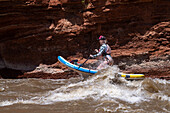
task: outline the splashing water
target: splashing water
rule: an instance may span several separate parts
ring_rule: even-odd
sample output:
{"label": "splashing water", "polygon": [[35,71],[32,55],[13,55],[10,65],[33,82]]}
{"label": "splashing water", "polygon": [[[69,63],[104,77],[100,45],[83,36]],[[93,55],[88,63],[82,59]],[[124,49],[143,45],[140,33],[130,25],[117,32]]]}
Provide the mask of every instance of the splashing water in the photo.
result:
{"label": "splashing water", "polygon": [[[33,107],[37,106],[42,110],[42,106],[46,105],[47,109],[51,106],[58,106],[63,105],[63,109],[66,113],[70,110],[79,112],[88,110],[96,112],[146,112],[150,111],[155,112],[168,112],[170,107],[170,82],[165,80],[147,78],[141,81],[127,81],[126,79],[116,76],[119,70],[115,65],[99,72],[95,75],[90,77],[85,81],[81,81],[76,79],[62,80],[42,80],[38,79],[18,80],[1,80],[0,88],[4,90],[0,90],[1,95],[0,100],[0,107],[20,105],[21,106],[28,105]],[[62,109],[57,107],[53,109]],[[84,106],[84,108],[81,107]]]}

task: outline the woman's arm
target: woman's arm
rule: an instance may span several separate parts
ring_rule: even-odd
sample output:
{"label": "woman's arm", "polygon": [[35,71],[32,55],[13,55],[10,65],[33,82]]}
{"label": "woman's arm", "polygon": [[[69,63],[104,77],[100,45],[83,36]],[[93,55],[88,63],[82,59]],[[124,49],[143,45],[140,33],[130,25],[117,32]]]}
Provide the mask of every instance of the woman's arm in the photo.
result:
{"label": "woman's arm", "polygon": [[98,49],[94,49],[96,50],[94,51],[98,53],[99,52]]}
{"label": "woman's arm", "polygon": [[106,47],[106,45],[102,45],[100,48],[100,50],[97,54],[93,55],[94,58],[100,56],[101,56],[104,51]]}

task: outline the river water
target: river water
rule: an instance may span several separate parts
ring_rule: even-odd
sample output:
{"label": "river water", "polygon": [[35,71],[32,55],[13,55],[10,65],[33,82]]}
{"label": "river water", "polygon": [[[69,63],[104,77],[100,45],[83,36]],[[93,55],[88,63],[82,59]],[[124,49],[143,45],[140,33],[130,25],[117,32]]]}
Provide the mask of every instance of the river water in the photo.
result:
{"label": "river water", "polygon": [[111,67],[87,79],[82,81],[82,78],[60,79],[57,80],[53,79],[0,79],[0,113],[95,113],[112,112],[143,113],[151,113],[160,112],[166,113],[170,112],[170,81],[158,79],[145,78],[144,80],[136,81],[128,81],[124,78],[120,78],[114,77],[119,70],[115,67]]}

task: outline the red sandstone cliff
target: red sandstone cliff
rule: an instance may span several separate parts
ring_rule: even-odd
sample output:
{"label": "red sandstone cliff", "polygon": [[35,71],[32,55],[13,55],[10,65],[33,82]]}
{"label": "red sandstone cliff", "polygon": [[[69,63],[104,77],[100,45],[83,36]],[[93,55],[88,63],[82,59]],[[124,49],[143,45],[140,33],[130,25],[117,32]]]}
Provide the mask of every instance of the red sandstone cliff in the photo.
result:
{"label": "red sandstone cliff", "polygon": [[96,38],[101,34],[106,36],[112,48],[112,57],[114,58],[115,64],[118,64],[122,70],[133,72],[143,72],[143,73],[156,75],[162,74],[169,75],[170,43],[169,45],[170,37],[170,1],[166,0],[84,0],[65,0],[4,0],[0,1],[0,38],[0,69],[5,68],[26,71],[35,69],[40,64],[54,64],[57,60],[57,56],[59,55],[67,57],[76,55],[86,57],[89,52],[99,46],[96,43]]}

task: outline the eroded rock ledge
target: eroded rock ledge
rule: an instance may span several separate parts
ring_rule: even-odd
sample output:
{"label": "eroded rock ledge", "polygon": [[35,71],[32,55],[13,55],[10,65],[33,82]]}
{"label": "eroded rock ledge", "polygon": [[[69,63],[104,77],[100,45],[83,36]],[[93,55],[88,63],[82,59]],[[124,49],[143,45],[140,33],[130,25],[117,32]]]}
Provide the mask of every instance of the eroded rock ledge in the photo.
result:
{"label": "eroded rock ledge", "polygon": [[166,0],[113,0],[88,0],[84,2],[81,0],[14,0],[2,0],[0,3],[0,38],[0,68],[4,70],[5,69],[18,70],[22,72],[35,70],[40,64],[45,64],[50,65],[57,62],[57,56],[60,55],[69,59],[70,57],[77,58],[87,57],[88,53],[92,53],[93,49],[99,47],[95,40],[101,34],[106,36],[112,48],[112,56],[116,64],[124,71],[136,73],[144,73],[148,75],[160,75],[169,76],[169,44],[170,36],[169,32],[170,26],[169,22],[170,20],[170,1]]}

